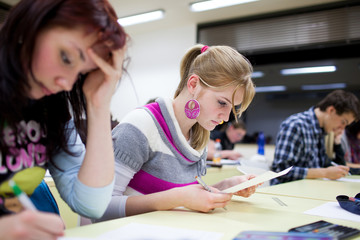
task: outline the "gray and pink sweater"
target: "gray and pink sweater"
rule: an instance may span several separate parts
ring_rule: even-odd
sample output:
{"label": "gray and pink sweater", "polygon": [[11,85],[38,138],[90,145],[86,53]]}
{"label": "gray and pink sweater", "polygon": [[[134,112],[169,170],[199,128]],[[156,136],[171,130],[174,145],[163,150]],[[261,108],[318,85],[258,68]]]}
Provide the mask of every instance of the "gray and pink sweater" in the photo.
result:
{"label": "gray and pink sweater", "polygon": [[134,110],[124,117],[120,124],[113,129],[113,136],[116,166],[116,177],[113,198],[106,212],[100,221],[112,219],[126,216],[125,211],[125,207],[127,196],[135,195],[148,194],[197,183],[194,176],[202,176],[206,174],[206,148],[199,151],[192,148],[183,135],[179,125],[175,117],[171,99],[166,99],[158,98],[156,102]]}

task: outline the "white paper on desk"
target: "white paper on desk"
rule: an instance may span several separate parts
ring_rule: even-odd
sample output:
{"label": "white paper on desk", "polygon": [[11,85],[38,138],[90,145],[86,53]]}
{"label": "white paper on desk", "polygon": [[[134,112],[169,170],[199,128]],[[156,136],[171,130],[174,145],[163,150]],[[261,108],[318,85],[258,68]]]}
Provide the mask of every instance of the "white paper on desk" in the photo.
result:
{"label": "white paper on desk", "polygon": [[273,171],[268,171],[254,178],[237,185],[224,190],[221,192],[229,193],[233,193],[244,189],[267,181],[272,179],[286,174],[291,170],[292,166],[278,173],[272,172]]}
{"label": "white paper on desk", "polygon": [[345,178],[339,178],[341,179],[337,179],[337,181],[350,182],[356,182],[360,183],[360,179]]}
{"label": "white paper on desk", "polygon": [[58,237],[57,240],[94,240],[94,238],[85,238],[71,237]]}
{"label": "white paper on desk", "polygon": [[325,180],[335,181],[350,182],[359,182],[360,184],[360,179],[346,178],[342,177],[344,178],[338,178],[340,179],[333,180],[326,178],[323,179]]}
{"label": "white paper on desk", "polygon": [[214,232],[200,231],[196,230],[184,229],[169,227],[157,225],[152,225],[136,223],[131,223],[112,231],[108,232],[98,237],[97,239],[108,240],[122,239],[133,240],[185,240],[218,240],[222,238],[223,234],[224,233]]}
{"label": "white paper on desk", "polygon": [[220,163],[224,165],[239,165],[240,163],[240,161],[238,160],[222,159],[221,159]]}
{"label": "white paper on desk", "polygon": [[324,204],[312,209],[308,210],[304,212],[306,214],[319,216],[333,218],[347,220],[353,221],[360,222],[360,216],[356,214],[350,212],[346,210],[341,208],[338,203],[339,202],[328,202]]}
{"label": "white paper on desk", "polygon": [[[240,165],[240,162],[241,161],[237,160],[221,159],[219,166],[220,165]],[[207,160],[206,163],[209,164],[214,164],[214,162],[210,160]]]}

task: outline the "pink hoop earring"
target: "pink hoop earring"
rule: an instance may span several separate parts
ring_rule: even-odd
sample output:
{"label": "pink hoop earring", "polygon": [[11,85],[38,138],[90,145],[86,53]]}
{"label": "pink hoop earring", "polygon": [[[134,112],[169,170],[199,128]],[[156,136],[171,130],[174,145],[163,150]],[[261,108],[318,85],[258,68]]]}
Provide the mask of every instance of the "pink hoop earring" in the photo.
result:
{"label": "pink hoop earring", "polygon": [[200,105],[198,101],[194,99],[190,99],[186,104],[184,109],[186,114],[187,118],[191,119],[195,119],[199,116],[200,112]]}

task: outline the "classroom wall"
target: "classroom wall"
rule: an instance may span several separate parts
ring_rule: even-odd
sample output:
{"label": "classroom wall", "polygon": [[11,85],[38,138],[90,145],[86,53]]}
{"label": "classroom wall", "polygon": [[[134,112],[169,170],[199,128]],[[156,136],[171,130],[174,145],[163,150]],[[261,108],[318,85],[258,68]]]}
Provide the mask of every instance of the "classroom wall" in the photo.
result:
{"label": "classroom wall", "polygon": [[[176,89],[180,79],[179,67],[181,59],[187,49],[196,43],[196,24],[189,24],[187,25],[179,25],[164,29],[138,33],[132,33],[131,28],[125,29],[131,37],[128,53],[130,60],[128,68],[128,73],[122,80],[112,102],[111,108],[113,116],[119,121],[126,113],[135,108],[144,104],[150,99],[156,97],[172,97]],[[131,80],[133,84],[135,88],[132,87]]]}
{"label": "classroom wall", "polygon": [[275,144],[276,136],[280,125],[282,121],[292,114],[304,111],[308,109],[320,101],[322,96],[314,95],[306,95],[299,93],[291,93],[288,95],[284,95],[265,93],[257,93],[253,101],[249,107],[246,113],[246,117],[247,133],[251,135],[256,132],[260,131],[264,132],[265,136],[270,136],[272,139],[271,144]]}
{"label": "classroom wall", "polygon": [[[179,81],[179,68],[181,59],[187,49],[196,43],[197,25],[194,23],[184,23],[180,22],[167,28],[155,29],[148,28],[148,31],[136,31],[136,27],[131,26],[125,29],[131,38],[128,48],[128,54],[130,58],[127,69],[128,74],[122,79],[119,87],[113,98],[111,108],[114,119],[120,121],[126,113],[137,107],[144,105],[149,99],[159,97],[172,97]],[[264,131],[265,135],[272,138],[272,144],[274,144],[280,123],[287,117],[294,113],[304,111],[321,100],[324,95],[320,96],[316,94],[304,95],[298,92],[290,93],[288,97],[279,97],[275,94],[263,93],[257,93],[246,114],[246,122],[249,135],[259,131]],[[270,81],[277,81],[275,78]],[[360,74],[357,71],[355,75]]]}

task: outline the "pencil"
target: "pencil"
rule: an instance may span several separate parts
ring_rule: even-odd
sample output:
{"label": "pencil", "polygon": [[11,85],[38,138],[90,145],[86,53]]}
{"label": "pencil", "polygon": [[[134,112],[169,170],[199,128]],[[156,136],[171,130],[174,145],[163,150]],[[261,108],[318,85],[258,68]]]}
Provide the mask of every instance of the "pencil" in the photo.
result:
{"label": "pencil", "polygon": [[[206,190],[210,192],[212,192],[211,190],[200,177],[196,176],[195,177],[195,178],[200,185]],[[227,210],[226,206],[225,208],[224,206],[223,209]]]}
{"label": "pencil", "polygon": [[195,178],[200,185],[202,185],[202,187],[206,190],[210,192],[213,192],[211,190],[200,177],[196,176]]}

